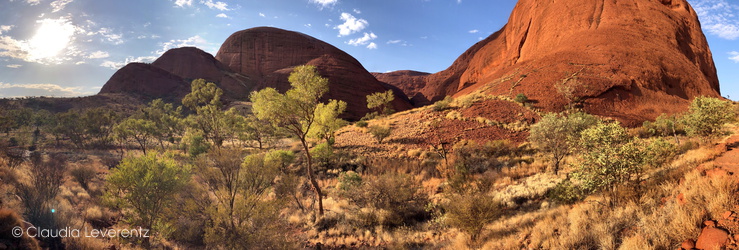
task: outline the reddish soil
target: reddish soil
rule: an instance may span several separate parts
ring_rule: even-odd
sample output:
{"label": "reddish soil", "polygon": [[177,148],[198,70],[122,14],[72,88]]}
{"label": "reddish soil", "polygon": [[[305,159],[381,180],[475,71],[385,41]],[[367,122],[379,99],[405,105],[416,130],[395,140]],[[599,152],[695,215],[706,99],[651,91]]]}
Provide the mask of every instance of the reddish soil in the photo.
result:
{"label": "reddish soil", "polygon": [[518,121],[523,121],[533,125],[540,118],[537,114],[526,108],[518,104],[509,101],[492,99],[488,99],[475,103],[469,108],[461,110],[463,116],[472,118],[479,117],[483,117],[488,119],[506,123],[512,123]]}
{"label": "reddish soil", "polygon": [[[718,218],[712,218],[713,220],[706,221],[702,230],[696,241],[695,246],[696,249],[739,249],[739,206],[736,206],[732,209],[725,212]],[[708,165],[700,165],[698,169],[704,171],[706,178],[712,178],[720,176],[734,176],[739,178],[739,148],[739,136],[733,136],[726,140],[726,142],[715,146],[725,152],[713,160],[713,168],[709,169],[701,169]]]}

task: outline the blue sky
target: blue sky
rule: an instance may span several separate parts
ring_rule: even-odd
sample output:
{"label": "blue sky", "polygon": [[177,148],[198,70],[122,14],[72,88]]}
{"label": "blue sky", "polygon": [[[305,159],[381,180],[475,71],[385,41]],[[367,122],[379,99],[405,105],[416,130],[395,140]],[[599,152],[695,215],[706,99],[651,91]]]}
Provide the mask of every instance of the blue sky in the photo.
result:
{"label": "blue sky", "polygon": [[[516,0],[481,1],[459,0],[189,0],[0,0],[0,97],[35,96],[74,96],[95,94],[116,70],[129,62],[150,62],[168,49],[184,46],[196,46],[212,54],[216,53],[221,43],[231,34],[237,31],[258,26],[271,26],[305,33],[334,45],[355,57],[370,71],[381,72],[408,69],[434,73],[446,68],[463,52],[475,43],[501,28],[506,23]],[[739,100],[739,0],[689,0],[699,15],[716,63],[723,95]]]}

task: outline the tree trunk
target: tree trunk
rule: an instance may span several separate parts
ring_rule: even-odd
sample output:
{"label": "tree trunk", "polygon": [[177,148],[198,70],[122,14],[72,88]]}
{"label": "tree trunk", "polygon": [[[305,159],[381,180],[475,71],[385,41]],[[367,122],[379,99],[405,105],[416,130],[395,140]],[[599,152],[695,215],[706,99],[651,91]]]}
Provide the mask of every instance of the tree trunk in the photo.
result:
{"label": "tree trunk", "polygon": [[309,179],[318,197],[319,212],[319,216],[323,216],[324,212],[322,201],[322,197],[323,197],[321,189],[318,183],[315,178],[313,171],[312,164],[312,158],[310,154],[308,146],[305,138],[301,138],[301,142],[304,148],[307,158],[307,170]]}

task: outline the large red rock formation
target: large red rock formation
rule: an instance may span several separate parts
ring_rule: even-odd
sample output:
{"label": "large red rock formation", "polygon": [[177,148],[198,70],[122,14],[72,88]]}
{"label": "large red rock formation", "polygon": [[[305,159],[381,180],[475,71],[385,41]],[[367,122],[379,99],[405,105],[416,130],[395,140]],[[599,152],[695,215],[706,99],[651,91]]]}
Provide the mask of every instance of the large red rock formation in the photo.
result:
{"label": "large red rock formation", "polygon": [[683,111],[692,98],[703,95],[721,97],[713,59],[695,11],[685,0],[625,0],[621,1],[587,0],[554,1],[520,0],[514,9],[506,26],[486,39],[479,42],[462,55],[447,70],[425,77],[425,85],[419,92],[432,102],[450,94],[459,96],[481,89],[489,94],[514,96],[523,92],[540,107],[548,111],[559,111],[570,102],[557,85],[571,86],[572,98],[583,100],[585,110],[592,113],[616,118],[631,125],[635,125],[664,113]]}
{"label": "large red rock formation", "polygon": [[214,58],[212,55],[194,47],[184,47],[169,50],[151,64],[189,81],[200,78],[216,83],[224,90],[224,95],[229,98],[239,100],[244,100],[248,98],[248,94],[256,88],[248,77],[234,72]]}
{"label": "large red rock formation", "polygon": [[140,63],[130,63],[117,71],[102,88],[100,94],[119,93],[134,94],[141,97],[149,99],[156,98],[173,99],[169,97],[185,96],[190,90],[190,85],[182,78],[165,70],[150,64]]}
{"label": "large red rock formation", "polygon": [[[216,59],[224,64],[234,71],[252,77],[258,88],[273,87],[281,91],[287,90],[290,86],[287,80],[289,74],[295,66],[307,64],[316,66],[320,74],[329,79],[329,92],[323,99],[335,99],[347,101],[347,110],[343,117],[349,119],[356,120],[364,116],[367,112],[365,96],[377,92],[383,92],[390,89],[369,73],[357,60],[346,53],[329,44],[304,34],[268,27],[260,27],[240,31],[233,34],[226,40],[216,55]],[[398,91],[393,106],[398,111],[412,108],[405,96]]]}
{"label": "large red rock formation", "polygon": [[378,80],[382,82],[392,84],[390,85],[395,86],[401,90],[410,98],[413,105],[416,106],[422,106],[430,104],[430,101],[420,92],[426,85],[426,76],[430,75],[429,73],[407,70],[402,70],[400,71],[395,71],[387,73],[372,73],[376,78]]}

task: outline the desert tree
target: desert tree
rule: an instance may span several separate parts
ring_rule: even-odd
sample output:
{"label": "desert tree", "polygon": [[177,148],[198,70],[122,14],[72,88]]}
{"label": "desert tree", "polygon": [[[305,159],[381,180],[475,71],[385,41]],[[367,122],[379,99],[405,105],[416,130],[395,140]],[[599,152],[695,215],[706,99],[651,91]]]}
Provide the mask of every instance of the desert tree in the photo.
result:
{"label": "desert tree", "polygon": [[694,99],[690,105],[688,113],[682,117],[682,122],[686,125],[686,129],[689,135],[709,136],[721,132],[724,124],[732,121],[736,118],[736,114],[730,101],[721,100],[716,98],[702,96]]}
{"label": "desert tree", "polygon": [[[165,209],[174,202],[175,195],[190,182],[190,169],[186,166],[180,166],[171,157],[159,155],[155,152],[149,152],[141,157],[129,157],[124,159],[117,168],[113,169],[107,179],[104,198],[107,202],[115,207],[121,208],[131,224],[149,229],[155,226],[159,227]],[[150,238],[144,238],[144,245],[148,246]]]}
{"label": "desert tree", "polygon": [[550,113],[543,116],[540,121],[531,127],[530,132],[529,141],[544,152],[550,155],[552,160],[554,173],[557,174],[563,159],[577,148],[580,137],[580,133],[584,130],[596,124],[598,120],[596,117],[585,113],[575,113],[568,115]]}
{"label": "desert tree", "polygon": [[181,137],[184,132],[182,112],[182,106],[175,107],[170,103],[166,103],[160,99],[155,99],[146,106],[141,108],[135,116],[137,118],[152,121],[154,124],[153,134],[164,151],[164,142],[167,141],[171,143],[176,143],[178,138]]}
{"label": "desert tree", "polygon": [[279,209],[282,205],[280,200],[271,199],[267,197],[273,181],[279,173],[278,165],[266,163],[264,154],[255,154],[242,157],[243,153],[233,150],[216,149],[206,157],[210,162],[205,167],[201,166],[199,171],[203,171],[205,181],[217,200],[208,210],[210,217],[210,222],[205,230],[205,242],[210,245],[231,249],[246,246],[261,248],[289,248],[290,241],[284,231],[282,221],[279,217]]}
{"label": "desert tree", "polygon": [[226,111],[222,110],[223,104],[220,99],[224,92],[212,82],[207,82],[202,79],[197,79],[192,82],[192,91],[184,97],[182,101],[183,105],[196,112],[187,117],[187,122],[191,128],[198,130],[202,133],[203,137],[217,147],[221,147],[224,141],[234,135],[234,125],[229,122],[235,120],[234,116],[239,115],[233,110]]}
{"label": "desert tree", "polygon": [[157,126],[155,122],[149,120],[133,118],[128,118],[114,127],[114,137],[122,143],[132,140],[139,145],[144,154],[146,154],[148,148],[152,148],[154,141],[153,141],[157,134]]}
{"label": "desert tree", "polygon": [[371,110],[375,109],[382,114],[387,115],[393,113],[394,111],[391,106],[391,103],[395,98],[394,94],[392,90],[388,90],[385,92],[377,92],[366,96],[367,106]]}
{"label": "desert tree", "polygon": [[[325,114],[321,112],[332,111],[328,116],[321,118],[329,124],[334,119],[339,119],[332,115],[338,115],[336,109],[326,108],[333,105],[325,105],[319,106],[321,97],[328,91],[328,79],[321,77],[314,66],[297,66],[288,78],[292,88],[283,94],[272,88],[267,88],[251,94],[250,98],[253,103],[253,111],[258,119],[268,121],[275,127],[295,136],[300,140],[306,157],[307,175],[318,198],[319,215],[323,215],[323,194],[314,174],[312,158],[308,141],[309,136],[316,127],[317,120]],[[329,101],[341,106],[340,102]]]}

